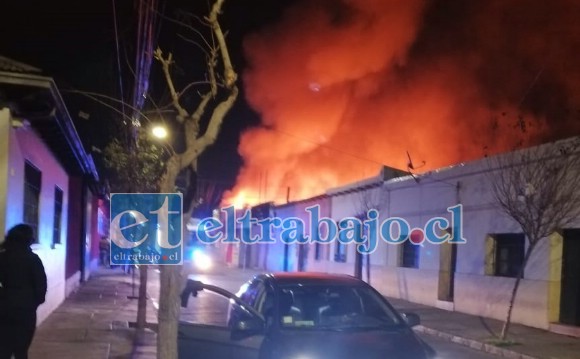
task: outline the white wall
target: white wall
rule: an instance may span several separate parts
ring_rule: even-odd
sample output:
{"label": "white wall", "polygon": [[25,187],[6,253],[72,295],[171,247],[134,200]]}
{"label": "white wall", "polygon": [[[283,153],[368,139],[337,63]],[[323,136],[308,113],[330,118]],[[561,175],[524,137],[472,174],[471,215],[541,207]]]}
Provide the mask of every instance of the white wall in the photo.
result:
{"label": "white wall", "polygon": [[[451,219],[447,208],[459,203],[463,204],[463,232],[467,243],[458,246],[455,282],[454,308],[458,311],[502,320],[505,316],[510,292],[515,279],[485,275],[486,246],[484,241],[489,233],[521,233],[521,227],[504,214],[495,203],[490,185],[487,160],[482,160],[436,171],[424,176],[417,182],[410,177],[386,181],[381,190],[379,209],[382,220],[396,216],[406,219],[412,227],[423,227],[427,220],[435,216]],[[386,295],[432,306],[438,305],[439,260],[440,246],[425,242],[420,249],[419,268],[399,268],[399,246],[382,242],[371,258],[371,284]],[[548,291],[550,267],[548,241],[544,240],[535,250],[527,266],[514,309],[513,321],[541,328],[548,328]],[[332,194],[332,217],[336,220],[359,214],[360,210],[356,206],[360,193],[341,194]],[[334,263],[334,246],[328,260],[309,261],[309,270],[320,270],[328,272],[354,274],[354,245],[350,245],[346,263]],[[357,188],[356,182],[350,187]]]}

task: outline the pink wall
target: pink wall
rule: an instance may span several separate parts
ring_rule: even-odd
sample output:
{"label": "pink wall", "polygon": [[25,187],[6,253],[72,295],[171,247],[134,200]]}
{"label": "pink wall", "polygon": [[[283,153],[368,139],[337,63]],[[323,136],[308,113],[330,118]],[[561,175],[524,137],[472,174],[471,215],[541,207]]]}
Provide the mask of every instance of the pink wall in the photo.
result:
{"label": "pink wall", "polygon": [[60,244],[53,246],[54,212],[54,198],[55,186],[59,187],[64,192],[63,205],[63,214],[69,213],[69,199],[68,192],[69,178],[64,169],[33,129],[29,128],[10,129],[9,147],[7,205],[5,222],[7,229],[23,221],[24,175],[25,161],[27,160],[42,172],[42,176],[39,205],[38,243],[32,246],[33,251],[42,259],[48,279],[48,289],[46,303],[39,307],[38,314],[40,322],[64,300],[66,283],[65,276],[67,245],[68,240],[67,231],[69,218],[66,214],[62,216]]}

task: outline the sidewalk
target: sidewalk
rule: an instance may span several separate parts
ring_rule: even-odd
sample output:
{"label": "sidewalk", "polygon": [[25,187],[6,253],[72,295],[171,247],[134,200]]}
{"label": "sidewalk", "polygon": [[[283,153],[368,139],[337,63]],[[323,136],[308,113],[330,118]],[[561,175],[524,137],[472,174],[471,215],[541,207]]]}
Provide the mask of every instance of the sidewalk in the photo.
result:
{"label": "sidewalk", "polygon": [[455,342],[507,358],[538,359],[580,359],[580,339],[557,334],[516,324],[511,325],[508,339],[512,340],[519,344],[500,348],[494,345],[486,344],[489,339],[497,336],[501,331],[502,325],[501,321],[464,314],[421,305],[394,298],[388,298],[394,307],[401,312],[414,312],[420,316],[422,325],[416,328],[416,331],[440,337]]}
{"label": "sidewalk", "polygon": [[[131,283],[132,277],[117,270],[104,269],[97,273],[74,293],[38,327],[30,352],[30,358],[35,359],[47,358],[118,359],[124,358],[139,359],[152,359],[156,357],[155,334],[149,331],[144,344],[134,348],[133,343],[134,330],[128,325],[136,320],[137,300],[127,298],[133,295]],[[388,298],[398,311],[417,313],[421,318],[422,325],[416,327],[416,331],[432,335],[506,358],[531,359],[580,359],[580,339],[557,334],[516,324],[512,324],[509,338],[519,344],[501,348],[486,343],[501,331],[502,322],[495,320],[439,309],[392,298]],[[228,278],[227,285],[232,284],[230,290],[235,290],[239,283],[250,278],[258,271],[229,268],[218,276]],[[157,315],[154,306],[148,302],[147,323],[156,323]],[[138,289],[138,276],[135,276],[135,295]]]}
{"label": "sidewalk", "polygon": [[[127,298],[133,295],[131,283],[133,277],[119,270],[101,269],[88,281],[80,286],[78,290],[70,295],[38,328],[28,355],[33,359],[50,358],[75,359],[79,358],[88,359],[155,358],[155,335],[149,331],[146,336],[144,346],[134,349],[133,344],[135,330],[129,327],[129,323],[136,321],[137,300]],[[156,315],[150,302],[148,305],[148,322],[156,322]],[[135,275],[135,294],[138,290],[138,275]]]}

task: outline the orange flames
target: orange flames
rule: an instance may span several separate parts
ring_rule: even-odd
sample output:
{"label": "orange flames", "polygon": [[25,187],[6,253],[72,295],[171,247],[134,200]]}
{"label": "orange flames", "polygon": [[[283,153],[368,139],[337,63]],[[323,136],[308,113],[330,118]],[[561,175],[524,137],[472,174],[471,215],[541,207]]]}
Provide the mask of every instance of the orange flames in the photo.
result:
{"label": "orange flames", "polygon": [[279,22],[246,39],[245,48],[250,68],[243,74],[248,103],[262,116],[262,126],[248,130],[242,135],[239,150],[245,162],[234,189],[225,196],[226,203],[240,205],[271,201],[282,202],[300,199],[323,193],[328,188],[376,175],[383,164],[406,169],[408,150],[417,166],[424,161],[423,171],[477,158],[511,148],[523,133],[531,144],[579,132],[580,69],[576,64],[580,34],[580,7],[577,2],[565,0],[547,3],[520,1],[460,2],[438,1],[428,3],[422,0],[309,0],[290,8]]}

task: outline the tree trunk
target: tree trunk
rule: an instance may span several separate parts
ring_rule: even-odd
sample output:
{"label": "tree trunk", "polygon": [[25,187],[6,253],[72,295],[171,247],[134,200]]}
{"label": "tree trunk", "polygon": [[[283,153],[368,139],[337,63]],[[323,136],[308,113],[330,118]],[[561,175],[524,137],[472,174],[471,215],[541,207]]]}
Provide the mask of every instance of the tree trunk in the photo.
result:
{"label": "tree trunk", "polygon": [[177,344],[178,336],[178,323],[180,310],[179,297],[179,293],[181,289],[181,266],[165,265],[160,267],[160,297],[158,315],[157,359],[176,359],[178,356]]}
{"label": "tree trunk", "polygon": [[522,265],[519,271],[514,284],[511,295],[509,303],[508,310],[501,333],[500,338],[502,340],[506,340],[511,322],[511,319],[513,308],[519,287],[522,277],[523,279],[524,270],[526,266],[530,256],[535,246],[536,241],[534,244],[530,244],[526,251]]}
{"label": "tree trunk", "polygon": [[[195,170],[199,155],[215,142],[220,132],[224,117],[228,114],[238,96],[239,91],[236,85],[237,75],[231,63],[224,35],[217,19],[225,0],[216,0],[211,8],[210,14],[206,19],[211,27],[215,36],[216,44],[219,49],[224,70],[222,76],[229,94],[227,98],[220,101],[212,111],[207,127],[203,135],[199,136],[199,122],[206,110],[206,104],[216,95],[217,87],[215,69],[218,63],[213,56],[208,65],[208,74],[211,84],[211,89],[202,99],[194,113],[190,114],[183,109],[176,98],[177,93],[172,91],[174,106],[181,114],[182,121],[193,121],[188,131],[185,135],[186,149],[180,154],[174,154],[168,159],[165,172],[160,181],[160,193],[170,193],[175,192],[175,185],[178,174],[189,165]],[[182,266],[172,266],[162,265],[160,269],[160,295],[158,315],[157,356],[160,359],[176,359],[178,355],[178,323],[180,311],[180,291],[183,285],[181,276]],[[155,56],[162,63],[168,86],[173,87],[172,81],[167,68],[171,63],[171,55],[167,58],[163,58],[161,50],[157,50]],[[184,227],[190,218],[184,218]],[[188,118],[182,117],[189,114]]]}
{"label": "tree trunk", "polygon": [[137,333],[136,334],[137,338],[137,342],[140,343],[144,335],[145,329],[147,322],[147,299],[148,269],[148,265],[140,265],[139,268],[140,277],[138,303],[137,317],[136,326]]}
{"label": "tree trunk", "polygon": [[[176,265],[160,265],[160,286],[158,316],[157,351],[157,359],[177,359],[178,355],[177,345],[178,329],[178,323],[180,311],[179,294],[181,287],[181,270],[182,266]],[[175,192],[175,181],[181,169],[180,164],[181,156],[175,155],[168,160],[166,171],[160,182],[160,193],[171,193]],[[187,223],[183,223],[184,228]]]}

